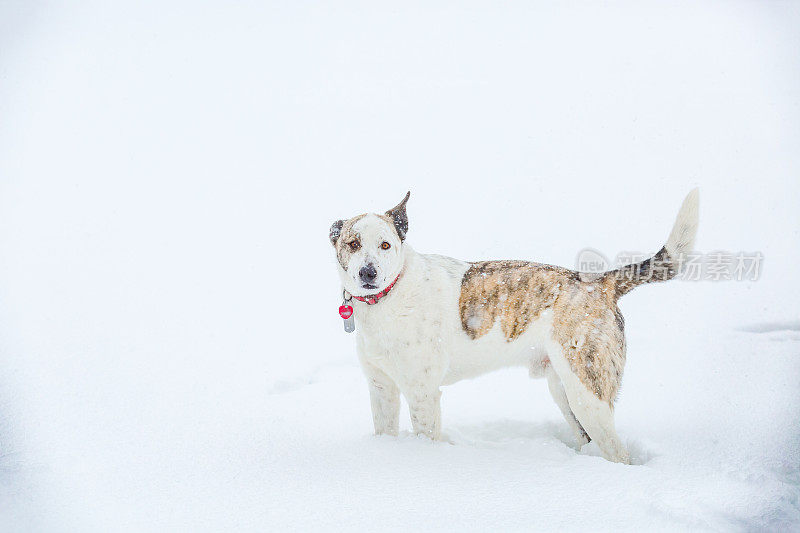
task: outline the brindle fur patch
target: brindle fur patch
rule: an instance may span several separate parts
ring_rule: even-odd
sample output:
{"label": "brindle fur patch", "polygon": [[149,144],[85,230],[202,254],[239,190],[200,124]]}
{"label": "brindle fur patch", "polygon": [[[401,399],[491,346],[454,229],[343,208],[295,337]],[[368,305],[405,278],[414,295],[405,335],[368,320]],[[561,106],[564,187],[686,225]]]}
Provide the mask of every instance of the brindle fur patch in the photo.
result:
{"label": "brindle fur patch", "polygon": [[573,273],[565,269],[522,261],[488,261],[472,263],[463,278],[459,305],[462,327],[473,340],[487,333],[498,318],[505,338],[510,341],[519,337],[526,329],[529,323],[540,315],[543,310],[553,305],[558,294],[559,282],[570,278]]}
{"label": "brindle fur patch", "polygon": [[[555,340],[561,345],[563,353],[570,364],[572,370],[579,378],[598,398],[611,404],[616,399],[624,369],[625,355],[624,321],[616,304],[617,296],[613,280],[604,280],[598,283],[572,285],[565,288],[554,306],[554,320],[553,327]],[[593,287],[590,292],[587,286]]]}
{"label": "brindle fur patch", "polygon": [[554,266],[522,261],[489,261],[472,263],[462,280],[459,308],[462,328],[474,340],[488,333],[498,320],[504,337],[510,342],[520,337],[531,323],[546,309],[552,309],[554,335],[575,374],[597,397],[611,404],[616,397],[621,379],[625,357],[624,322],[616,306],[617,292],[614,278],[605,278],[590,282],[582,281],[577,272]]}
{"label": "brindle fur patch", "polygon": [[345,221],[340,227],[338,237],[334,243],[338,262],[346,272],[350,258],[353,252],[348,244],[354,239],[360,239],[360,235],[352,229],[354,224],[367,215],[362,214]]}
{"label": "brindle fur patch", "polygon": [[606,277],[614,277],[616,280],[616,290],[619,297],[629,292],[638,286],[646,283],[666,281],[673,279],[677,275],[679,265],[667,252],[666,247],[662,247],[655,255],[641,262],[629,264],[605,274]]}

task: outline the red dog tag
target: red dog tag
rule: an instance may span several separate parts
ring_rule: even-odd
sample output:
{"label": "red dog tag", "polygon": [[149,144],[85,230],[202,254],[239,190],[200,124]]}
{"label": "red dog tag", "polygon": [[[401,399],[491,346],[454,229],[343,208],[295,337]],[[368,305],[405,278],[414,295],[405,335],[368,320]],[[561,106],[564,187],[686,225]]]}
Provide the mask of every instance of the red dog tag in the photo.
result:
{"label": "red dog tag", "polygon": [[342,304],[339,308],[339,313],[344,322],[344,328],[345,332],[352,333],[355,329],[355,324],[353,316],[353,307],[347,304],[348,300],[346,298],[342,303]]}

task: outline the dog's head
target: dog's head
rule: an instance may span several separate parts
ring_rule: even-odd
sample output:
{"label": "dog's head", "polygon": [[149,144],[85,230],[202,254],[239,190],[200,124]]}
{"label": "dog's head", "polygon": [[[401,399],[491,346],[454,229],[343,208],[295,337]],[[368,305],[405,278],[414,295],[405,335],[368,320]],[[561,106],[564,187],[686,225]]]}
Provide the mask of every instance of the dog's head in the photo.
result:
{"label": "dog's head", "polygon": [[372,295],[381,291],[394,281],[402,269],[404,260],[403,245],[408,228],[406,204],[410,196],[409,191],[399,205],[381,214],[364,214],[345,220],[338,220],[332,224],[329,235],[336,252],[340,273],[345,289],[354,296]]}

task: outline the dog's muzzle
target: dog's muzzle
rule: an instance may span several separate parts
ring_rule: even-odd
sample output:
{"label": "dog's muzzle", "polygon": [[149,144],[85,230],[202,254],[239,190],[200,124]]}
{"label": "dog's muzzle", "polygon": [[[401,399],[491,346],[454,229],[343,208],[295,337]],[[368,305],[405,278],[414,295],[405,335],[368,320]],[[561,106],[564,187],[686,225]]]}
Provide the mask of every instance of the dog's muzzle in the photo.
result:
{"label": "dog's muzzle", "polygon": [[374,289],[378,287],[374,284],[377,278],[377,271],[372,263],[368,263],[359,270],[359,278],[362,284],[362,287],[368,289]]}

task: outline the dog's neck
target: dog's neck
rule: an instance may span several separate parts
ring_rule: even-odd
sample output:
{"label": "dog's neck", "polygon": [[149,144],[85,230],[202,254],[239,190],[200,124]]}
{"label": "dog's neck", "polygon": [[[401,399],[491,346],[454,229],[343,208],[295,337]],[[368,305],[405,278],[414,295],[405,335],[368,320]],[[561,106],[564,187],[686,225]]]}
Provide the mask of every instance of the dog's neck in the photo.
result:
{"label": "dog's neck", "polygon": [[377,304],[380,299],[386,296],[390,292],[402,275],[402,270],[389,285],[384,289],[376,294],[363,296],[353,296],[353,298],[359,301],[367,303],[367,305],[372,305]]}

